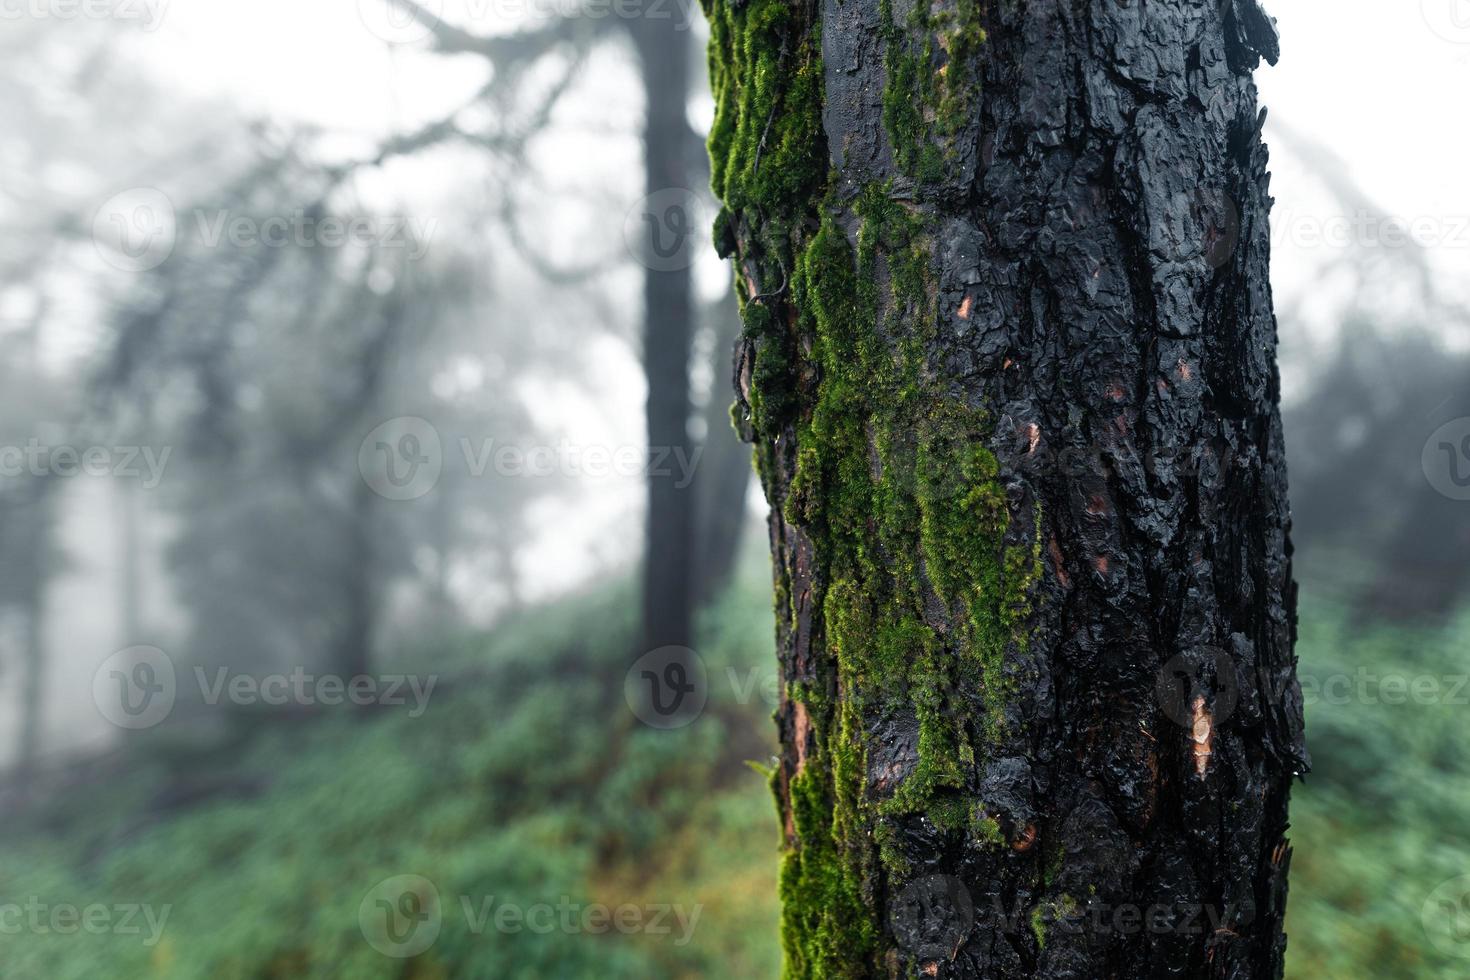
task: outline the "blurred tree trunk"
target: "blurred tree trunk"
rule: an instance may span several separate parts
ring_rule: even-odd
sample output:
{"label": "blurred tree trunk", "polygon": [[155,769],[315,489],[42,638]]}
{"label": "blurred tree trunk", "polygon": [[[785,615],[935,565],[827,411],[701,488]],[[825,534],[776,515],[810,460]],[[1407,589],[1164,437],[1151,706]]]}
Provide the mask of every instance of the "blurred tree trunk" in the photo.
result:
{"label": "blurred tree trunk", "polygon": [[[381,531],[377,524],[378,497],[365,480],[355,480],[344,520],[344,557],[340,619],[333,655],[333,670],[345,680],[369,674],[372,666],[372,650],[377,630],[378,583],[377,552],[373,536]],[[408,317],[409,270],[403,261],[391,269],[394,275],[394,290],[384,301],[378,320],[356,357],[355,388],[344,409],[343,418],[362,421],[378,409],[389,382],[388,372],[393,350]],[[364,286],[370,273],[364,272]]]}
{"label": "blurred tree trunk", "polygon": [[16,495],[20,498],[5,517],[12,533],[6,535],[4,552],[13,558],[8,574],[17,587],[21,627],[19,719],[16,768],[22,783],[35,773],[43,747],[45,684],[48,655],[46,636],[46,593],[52,565],[53,496],[54,480],[32,476]]}
{"label": "blurred tree trunk", "polygon": [[115,500],[118,516],[119,579],[117,588],[119,626],[123,647],[141,643],[144,587],[143,489],[136,480],[124,480],[117,483]]}
{"label": "blurred tree trunk", "polygon": [[781,875],[785,972],[790,977],[1134,978],[1282,976],[1289,783],[1307,765],[1293,651],[1295,616],[1268,261],[1268,183],[1252,69],[1276,55],[1275,29],[1253,0],[1217,4],[946,0],[936,5],[707,0],[717,113],[711,139],[714,186],[724,202],[715,240],[736,257],[745,321],[738,406],[769,501],[783,698],[777,714],[783,751],[772,777],[786,840]]}
{"label": "blurred tree trunk", "polygon": [[[648,386],[647,437],[654,462],[692,459],[688,427],[691,415],[689,376],[694,322],[692,272],[683,262],[671,269],[652,267],[659,264],[649,260],[644,282],[644,363]],[[684,485],[678,465],[649,468],[643,573],[642,650],[672,645],[687,646],[691,640],[695,493],[692,484]],[[654,195],[690,188],[690,129],[687,116],[691,46],[688,32],[679,30],[677,19],[644,17],[631,22],[630,28],[640,60],[646,104],[644,141],[646,194]]]}
{"label": "blurred tree trunk", "polygon": [[375,630],[374,573],[375,551],[372,540],[376,505],[375,494],[366,480],[357,480],[353,486],[350,507],[346,517],[341,616],[334,661],[336,675],[346,680],[367,675],[371,668],[371,653]]}
{"label": "blurred tree trunk", "polygon": [[696,590],[694,598],[697,607],[714,600],[728,585],[739,559],[739,550],[746,519],[746,498],[750,481],[750,453],[732,430],[727,392],[731,360],[742,328],[736,299],[730,293],[711,310],[714,333],[713,360],[715,368],[712,393],[704,410],[705,433],[695,485],[697,491]]}

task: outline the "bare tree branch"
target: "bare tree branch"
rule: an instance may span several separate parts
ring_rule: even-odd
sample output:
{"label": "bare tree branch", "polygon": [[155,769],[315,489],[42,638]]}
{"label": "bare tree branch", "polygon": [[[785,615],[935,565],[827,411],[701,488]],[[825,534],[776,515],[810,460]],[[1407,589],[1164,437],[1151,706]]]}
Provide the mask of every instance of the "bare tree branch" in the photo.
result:
{"label": "bare tree branch", "polygon": [[533,61],[559,43],[575,39],[585,31],[581,19],[573,14],[557,18],[538,28],[506,35],[486,36],[474,34],[449,23],[414,0],[384,0],[408,13],[419,23],[431,31],[437,50],[444,53],[472,53],[484,56],[501,68]]}

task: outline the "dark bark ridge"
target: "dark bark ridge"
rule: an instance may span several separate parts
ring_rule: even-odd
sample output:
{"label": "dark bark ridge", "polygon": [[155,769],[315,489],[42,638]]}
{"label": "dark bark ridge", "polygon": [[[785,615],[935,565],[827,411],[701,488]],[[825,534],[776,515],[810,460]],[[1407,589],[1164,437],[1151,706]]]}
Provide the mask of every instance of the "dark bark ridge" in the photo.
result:
{"label": "dark bark ridge", "polygon": [[724,203],[715,241],[735,259],[746,329],[736,362],[737,422],[751,441],[769,503],[783,697],[776,716],[784,750],[771,779],[781,812],[784,969],[790,977],[1279,977],[1283,967],[1289,782],[1307,767],[1294,657],[1294,599],[1268,263],[1268,177],[1251,70],[1276,56],[1274,27],[1252,0],[1213,5],[1109,0],[938,0],[928,7],[897,0],[707,0],[717,114],[711,138],[713,184]]}

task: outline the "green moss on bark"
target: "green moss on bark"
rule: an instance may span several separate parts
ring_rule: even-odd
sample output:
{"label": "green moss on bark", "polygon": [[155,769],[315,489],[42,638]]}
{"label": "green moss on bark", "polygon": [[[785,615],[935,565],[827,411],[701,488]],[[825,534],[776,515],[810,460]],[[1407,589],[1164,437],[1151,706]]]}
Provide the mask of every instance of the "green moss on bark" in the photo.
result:
{"label": "green moss on bark", "polygon": [[[799,22],[812,8],[755,0],[741,8],[711,0],[711,69],[717,107],[710,143],[714,188],[725,204],[716,235],[736,247],[751,365],[748,422],[769,496],[812,546],[810,635],[819,678],[788,683],[787,695],[809,720],[810,739],[787,749],[785,782],[773,780],[787,822],[781,878],[785,975],[802,978],[863,976],[878,973],[884,929],[875,897],[900,886],[909,871],[895,843],[898,821],[920,814],[957,838],[999,839],[999,828],[974,817],[979,768],[1001,725],[1006,652],[1023,641],[1030,593],[1039,570],[1039,535],[1017,547],[996,459],[985,446],[992,430],[986,415],[937,381],[928,360],[939,338],[935,249],[925,213],[877,182],[841,198],[825,168],[819,26]],[[931,68],[984,37],[959,8],[926,9],[913,15],[925,27],[917,55],[898,26],[885,41],[889,74],[883,114],[904,170],[938,180],[950,155],[942,114],[970,111],[967,86]],[[871,772],[867,749],[874,725],[911,716],[914,754],[888,772]],[[777,608],[789,635],[798,633],[791,567],[778,569]],[[976,697],[990,707],[985,718],[972,718]]]}
{"label": "green moss on bark", "polygon": [[887,81],[883,95],[883,118],[899,169],[922,184],[941,181],[958,154],[957,137],[977,107],[979,92],[977,59],[986,39],[978,0],[916,0],[902,23],[897,22],[892,0],[879,0],[885,45],[884,61]]}
{"label": "green moss on bark", "polygon": [[[1008,645],[1022,642],[1031,586],[1039,571],[1036,534],[1031,549],[1006,548],[1009,517],[995,458],[985,447],[987,419],[932,382],[925,359],[937,331],[932,246],[920,215],[889,197],[887,187],[871,186],[852,205],[859,224],[855,251],[831,208],[800,262],[794,295],[821,379],[810,416],[798,431],[798,464],[784,516],[808,531],[823,559],[823,624],[838,667],[838,690],[866,718],[911,711],[917,723],[917,761],[887,797],[874,802],[852,793],[878,820],[922,812],[940,828],[963,832],[984,738],[997,732],[1004,691],[1003,662]],[[966,696],[978,690],[995,710],[980,728],[969,724]],[[950,610],[948,616],[933,615],[931,592]],[[852,754],[861,753],[864,733],[857,728]]]}

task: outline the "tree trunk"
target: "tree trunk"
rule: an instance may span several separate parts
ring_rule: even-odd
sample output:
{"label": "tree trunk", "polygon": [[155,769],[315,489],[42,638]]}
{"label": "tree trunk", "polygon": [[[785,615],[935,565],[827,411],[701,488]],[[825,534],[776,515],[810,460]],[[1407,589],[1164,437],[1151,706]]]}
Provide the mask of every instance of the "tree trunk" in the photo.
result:
{"label": "tree trunk", "polygon": [[118,513],[118,546],[119,552],[117,594],[119,606],[118,620],[121,645],[125,647],[141,642],[144,599],[144,584],[143,489],[137,481],[129,480],[117,483],[115,503]]}
{"label": "tree trunk", "polygon": [[19,706],[20,713],[16,768],[20,783],[24,786],[38,769],[43,748],[48,642],[46,626],[47,590],[53,564],[54,481],[44,477],[33,477],[21,491],[23,502],[13,511],[12,520],[18,519],[18,547],[9,553],[15,556],[13,571],[20,586],[23,638]]}
{"label": "tree trunk", "polygon": [[[691,414],[689,379],[694,314],[691,271],[685,263],[666,264],[650,261],[645,272],[644,362],[648,386],[647,433],[652,465],[649,472],[643,581],[643,651],[665,646],[687,646],[691,641],[694,493],[668,461],[691,458],[688,426]],[[646,104],[644,143],[646,193],[651,196],[687,190],[690,184],[688,104],[691,42],[687,33],[678,29],[676,19],[642,18],[629,24],[641,62]]]}
{"label": "tree trunk", "polygon": [[783,698],[777,714],[783,752],[771,777],[783,821],[783,943],[788,977],[1280,977],[1283,967],[1289,782],[1307,766],[1292,649],[1295,620],[1268,258],[1266,157],[1251,70],[1276,55],[1274,27],[1252,0],[1207,4],[1105,0],[942,0],[930,7],[891,0],[707,0],[717,113],[711,137],[714,187],[724,202],[715,240],[736,259],[746,327],[737,367],[741,415],[769,501]]}
{"label": "tree trunk", "polygon": [[375,630],[375,550],[373,542],[375,508],[376,504],[374,492],[365,480],[358,480],[353,486],[350,508],[345,517],[345,532],[340,619],[332,662],[334,672],[346,681],[369,674],[372,663],[372,646]]}

